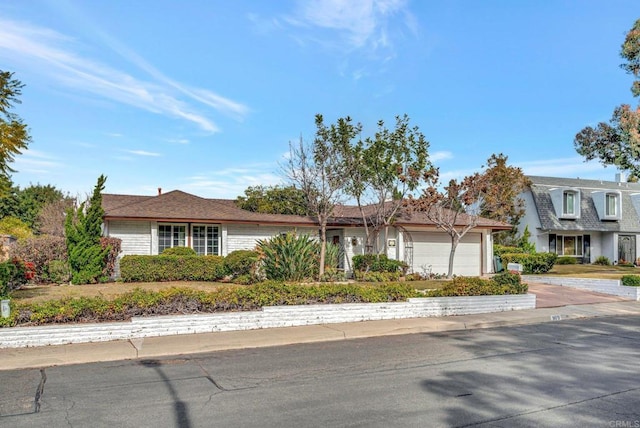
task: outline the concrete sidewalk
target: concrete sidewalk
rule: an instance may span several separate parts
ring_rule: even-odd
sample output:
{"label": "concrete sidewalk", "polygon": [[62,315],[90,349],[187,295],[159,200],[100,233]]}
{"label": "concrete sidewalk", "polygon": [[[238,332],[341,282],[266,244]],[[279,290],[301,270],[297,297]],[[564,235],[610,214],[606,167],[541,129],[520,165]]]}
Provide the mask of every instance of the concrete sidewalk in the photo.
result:
{"label": "concrete sidewalk", "polygon": [[506,326],[511,326],[585,318],[621,315],[640,315],[640,303],[632,301],[617,301],[611,302],[575,305],[472,315],[376,321],[265,329],[156,337],[118,341],[26,348],[0,349],[0,370],[22,369],[94,362],[157,357],[235,349],[342,340],[390,335],[425,333]]}

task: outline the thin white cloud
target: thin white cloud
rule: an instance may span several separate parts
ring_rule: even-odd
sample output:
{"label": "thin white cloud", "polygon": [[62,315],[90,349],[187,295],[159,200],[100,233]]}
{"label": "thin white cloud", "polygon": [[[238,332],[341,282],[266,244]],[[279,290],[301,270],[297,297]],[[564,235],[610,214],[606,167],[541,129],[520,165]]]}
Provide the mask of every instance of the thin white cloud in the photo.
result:
{"label": "thin white cloud", "polygon": [[435,162],[443,160],[452,159],[453,157],[453,153],[449,151],[438,151],[431,153],[429,157],[432,162]]}
{"label": "thin white cloud", "polygon": [[318,43],[329,44],[335,47],[339,46],[351,51],[359,49],[365,49],[371,52],[392,47],[393,43],[393,34],[401,30],[396,27],[392,28],[396,23],[391,20],[400,15],[402,27],[415,34],[417,30],[416,20],[409,11],[407,0],[299,0],[293,14],[285,16],[283,20],[290,26],[301,30],[312,30],[317,29],[335,32],[337,36],[337,40],[332,41],[326,37],[319,37],[313,34],[306,34],[308,39]]}
{"label": "thin white cloud", "polygon": [[68,37],[48,29],[21,22],[0,19],[0,57],[6,61],[19,62],[39,71],[38,73],[72,90],[95,95],[114,101],[155,113],[181,119],[195,124],[203,130],[212,133],[219,131],[218,126],[206,115],[196,110],[193,101],[222,113],[241,118],[248,113],[248,108],[242,104],[226,98],[202,88],[192,88],[174,81],[165,76],[134,53],[108,39],[112,46],[117,46],[120,54],[150,75],[153,79],[146,81],[78,54],[80,47]]}
{"label": "thin white cloud", "polygon": [[56,157],[37,150],[30,149],[25,151],[20,155],[16,157],[14,162],[10,166],[18,172],[40,174],[48,173],[61,168],[65,165],[58,161]]}
{"label": "thin white cloud", "polygon": [[181,144],[189,144],[190,142],[191,141],[185,138],[177,138],[175,139],[169,139],[166,141],[170,143]]}
{"label": "thin white cloud", "polygon": [[583,157],[575,156],[577,157],[562,158],[522,162],[513,164],[523,169],[525,175],[549,176],[564,177],[581,177],[585,178],[597,176],[605,176],[611,174],[612,179],[615,172],[615,168],[609,169],[605,169],[600,163],[595,161],[585,162]]}
{"label": "thin white cloud", "polygon": [[274,168],[274,164],[256,164],[245,167],[233,167],[227,168],[210,173],[206,173],[200,174],[186,178],[185,182],[175,187],[202,197],[224,198],[233,199],[244,194],[245,189],[251,186],[256,186],[260,185],[267,186],[282,184],[282,177],[270,171]]}
{"label": "thin white cloud", "polygon": [[125,152],[136,155],[141,156],[153,157],[157,157],[162,156],[160,153],[151,152],[143,150],[124,150]]}

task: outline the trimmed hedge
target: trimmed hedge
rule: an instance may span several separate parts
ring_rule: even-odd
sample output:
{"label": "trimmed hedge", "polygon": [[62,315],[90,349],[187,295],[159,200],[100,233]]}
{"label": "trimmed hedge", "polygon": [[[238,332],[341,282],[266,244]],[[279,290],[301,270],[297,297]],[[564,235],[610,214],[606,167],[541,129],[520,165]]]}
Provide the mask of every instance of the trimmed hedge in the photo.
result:
{"label": "trimmed hedge", "polygon": [[505,273],[496,275],[490,279],[474,277],[455,277],[452,282],[446,284],[443,288],[436,290],[431,290],[426,294],[430,297],[469,296],[494,295],[521,294],[526,294],[528,290],[528,285],[521,282],[521,278],[519,274]]}
{"label": "trimmed hedge", "polygon": [[493,247],[493,251],[495,256],[500,256],[503,254],[517,253],[521,253],[522,251],[523,250],[519,247],[515,246],[506,246],[498,244],[494,244]]}
{"label": "trimmed hedge", "polygon": [[577,264],[577,259],[576,257],[568,256],[560,256],[562,257],[558,257],[555,263],[556,264],[560,265],[564,265]]}
{"label": "trimmed hedge", "polygon": [[630,286],[639,287],[640,285],[640,276],[638,275],[623,275],[621,278],[621,284],[624,286]]}
{"label": "trimmed hedge", "polygon": [[151,282],[174,281],[217,281],[225,277],[226,273],[223,256],[181,256],[161,255],[157,256],[137,255],[126,255],[120,262],[120,273],[122,282]]}
{"label": "trimmed hedge", "polygon": [[193,248],[181,246],[177,246],[175,247],[171,247],[167,248],[162,251],[161,255],[166,256],[196,256],[197,254]]}
{"label": "trimmed hedge", "polygon": [[255,274],[258,266],[259,258],[258,252],[250,250],[236,250],[227,255],[224,260],[224,264],[228,275],[230,275],[234,278],[247,275],[251,276]]}
{"label": "trimmed hedge", "polygon": [[356,255],[352,258],[354,270],[362,272],[386,272],[390,273],[401,272],[405,272],[408,267],[406,263],[398,260],[390,259],[384,254],[367,254],[363,255]]}
{"label": "trimmed hedge", "polygon": [[505,253],[500,256],[505,267],[510,263],[518,263],[523,265],[523,274],[540,274],[549,272],[553,267],[558,256],[554,253],[536,253],[532,254],[524,253]]}

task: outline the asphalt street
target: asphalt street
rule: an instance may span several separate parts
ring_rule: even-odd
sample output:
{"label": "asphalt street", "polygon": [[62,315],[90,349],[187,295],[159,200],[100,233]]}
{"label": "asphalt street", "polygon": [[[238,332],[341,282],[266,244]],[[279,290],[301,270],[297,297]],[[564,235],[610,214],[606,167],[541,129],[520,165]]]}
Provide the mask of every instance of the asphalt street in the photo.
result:
{"label": "asphalt street", "polygon": [[323,427],[330,426],[513,427],[549,426],[560,427],[640,427],[640,371],[636,369],[640,344],[640,316],[617,316],[485,329],[375,337],[363,339],[237,350],[159,358],[5,371],[0,372],[0,427]]}

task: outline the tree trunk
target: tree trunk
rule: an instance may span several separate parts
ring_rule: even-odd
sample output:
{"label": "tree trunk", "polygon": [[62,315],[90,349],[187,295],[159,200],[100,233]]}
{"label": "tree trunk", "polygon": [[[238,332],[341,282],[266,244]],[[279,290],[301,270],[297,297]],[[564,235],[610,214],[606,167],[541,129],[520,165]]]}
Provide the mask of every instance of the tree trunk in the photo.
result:
{"label": "tree trunk", "polygon": [[454,261],[455,253],[460,238],[454,235],[451,235],[451,248],[449,258],[449,264],[448,269],[447,278],[452,278],[453,276]]}
{"label": "tree trunk", "polygon": [[320,232],[320,241],[321,245],[320,252],[319,279],[324,275],[325,267],[326,245],[326,222],[322,221]]}

